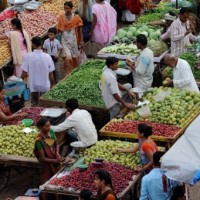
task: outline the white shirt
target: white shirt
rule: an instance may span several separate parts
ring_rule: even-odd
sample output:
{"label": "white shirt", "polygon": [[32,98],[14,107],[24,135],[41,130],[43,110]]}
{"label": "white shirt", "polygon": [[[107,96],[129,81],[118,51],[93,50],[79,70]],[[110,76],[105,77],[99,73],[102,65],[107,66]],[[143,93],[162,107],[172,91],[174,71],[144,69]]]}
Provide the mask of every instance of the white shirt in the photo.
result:
{"label": "white shirt", "polygon": [[22,82],[23,80],[21,78],[17,77],[14,75],[12,76],[10,76],[7,80],[7,82]]}
{"label": "white shirt", "polygon": [[136,66],[135,70],[132,71],[133,75],[134,87],[149,88],[151,87],[153,81],[154,63],[154,56],[152,50],[150,50],[147,46],[146,48],[142,50],[136,61],[135,66]]}
{"label": "white shirt", "polygon": [[190,41],[196,41],[196,37],[193,35],[191,33],[185,36],[186,31],[190,28],[189,21],[183,23],[178,17],[171,25],[169,29],[171,42],[171,54],[174,56],[178,56],[185,52],[186,52],[186,46],[189,45],[190,45]]}
{"label": "white shirt", "polygon": [[173,68],[173,81],[174,87],[179,89],[186,90],[190,91],[199,92],[199,90],[196,82],[194,77],[190,66],[188,62],[185,60],[179,58],[177,64],[175,68]]}
{"label": "white shirt", "polygon": [[121,96],[119,89],[117,80],[116,75],[116,73],[111,69],[107,67],[106,66],[103,70],[103,72],[101,78],[101,84],[102,96],[106,106],[106,108],[110,109],[113,106],[117,103],[119,102],[114,98],[113,94],[119,94]]}
{"label": "white shirt", "polygon": [[28,77],[30,90],[32,92],[47,92],[50,88],[50,84],[49,73],[53,72],[55,69],[54,64],[51,57],[46,53],[45,53],[41,50],[35,50],[32,52],[27,54],[24,59],[22,65],[22,70],[28,73]]}
{"label": "white shirt", "polygon": [[63,48],[62,47],[60,43],[57,39],[55,39],[51,41],[50,39],[46,39],[44,42],[43,47],[46,51],[47,49],[47,52],[48,54],[53,56],[57,55],[59,50]]}
{"label": "white shirt", "polygon": [[81,141],[86,143],[88,147],[89,146],[95,144],[97,141],[97,131],[94,124],[93,124],[91,116],[89,112],[85,110],[82,110],[77,108],[77,109],[74,110],[70,116],[66,118],[66,120],[62,123],[56,126],[51,126],[51,127],[55,132],[59,132],[64,131],[70,128],[74,128],[78,135],[78,139]]}

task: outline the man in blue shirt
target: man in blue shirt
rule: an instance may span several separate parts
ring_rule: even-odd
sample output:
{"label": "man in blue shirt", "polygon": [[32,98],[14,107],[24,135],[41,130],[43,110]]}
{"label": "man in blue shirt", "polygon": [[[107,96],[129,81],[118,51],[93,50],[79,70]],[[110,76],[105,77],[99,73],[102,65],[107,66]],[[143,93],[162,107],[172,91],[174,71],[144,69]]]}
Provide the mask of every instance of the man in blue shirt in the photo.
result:
{"label": "man in blue shirt", "polygon": [[160,159],[164,154],[164,152],[163,152],[157,151],[159,152],[154,153],[153,158],[154,167],[149,174],[145,175],[142,179],[141,192],[140,200],[170,200],[171,196],[172,196],[172,192],[170,181],[166,179],[166,192],[164,191],[163,178],[163,172],[160,168]]}

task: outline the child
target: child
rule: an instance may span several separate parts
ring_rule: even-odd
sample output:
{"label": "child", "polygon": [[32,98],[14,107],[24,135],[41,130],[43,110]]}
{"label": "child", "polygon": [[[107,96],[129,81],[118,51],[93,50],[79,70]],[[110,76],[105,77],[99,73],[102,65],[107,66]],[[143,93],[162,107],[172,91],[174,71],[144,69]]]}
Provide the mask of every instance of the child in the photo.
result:
{"label": "child", "polygon": [[55,66],[54,77],[57,82],[58,82],[57,77],[60,71],[56,65],[55,63],[58,61],[59,56],[60,52],[62,49],[62,47],[59,41],[59,40],[56,39],[57,29],[55,28],[50,28],[48,31],[48,39],[45,40],[43,46],[44,52],[48,53],[52,58],[54,62]]}
{"label": "child", "polygon": [[10,82],[8,83],[13,82],[20,82],[24,81],[20,78],[15,76],[14,73],[15,69],[14,66],[10,65],[6,67],[3,69],[3,70],[5,74],[8,78],[7,77],[7,82]]}
{"label": "child", "polygon": [[95,178],[94,182],[96,187],[98,188],[97,197],[98,200],[115,200],[117,199],[115,194],[113,190],[112,181],[111,175],[106,171],[101,169],[95,172]]}
{"label": "child", "polygon": [[82,189],[79,195],[79,200],[91,200],[92,194],[92,192],[91,191],[86,189]]}

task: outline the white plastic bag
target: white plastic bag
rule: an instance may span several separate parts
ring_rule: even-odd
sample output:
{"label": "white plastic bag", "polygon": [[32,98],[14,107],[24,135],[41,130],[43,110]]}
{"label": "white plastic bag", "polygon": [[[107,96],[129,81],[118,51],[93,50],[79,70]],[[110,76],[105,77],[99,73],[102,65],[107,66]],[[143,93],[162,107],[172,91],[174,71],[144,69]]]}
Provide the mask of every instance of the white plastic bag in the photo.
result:
{"label": "white plastic bag", "polygon": [[87,57],[83,49],[80,50],[79,63],[80,65],[85,63],[87,59]]}
{"label": "white plastic bag", "polygon": [[150,115],[151,117],[151,112],[149,107],[147,106],[145,106],[141,108],[137,110],[137,111],[140,116],[140,117],[145,118],[149,117]]}

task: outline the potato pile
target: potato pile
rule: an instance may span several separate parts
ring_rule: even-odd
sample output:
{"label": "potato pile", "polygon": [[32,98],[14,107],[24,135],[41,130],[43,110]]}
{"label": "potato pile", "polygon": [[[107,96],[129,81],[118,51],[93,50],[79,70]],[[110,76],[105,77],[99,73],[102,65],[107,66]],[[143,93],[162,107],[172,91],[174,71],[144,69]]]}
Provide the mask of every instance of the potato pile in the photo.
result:
{"label": "potato pile", "polygon": [[[66,1],[67,0],[53,0],[55,1],[46,2],[42,5],[40,9],[53,14],[58,17],[60,15],[64,13],[64,11],[63,6]],[[72,0],[74,6],[73,11],[75,11],[78,7],[78,0]]]}
{"label": "potato pile", "polygon": [[9,60],[11,60],[11,53],[10,46],[8,40],[0,40],[0,54],[1,52],[0,61],[0,66],[2,65]]}

